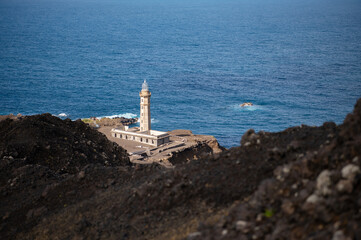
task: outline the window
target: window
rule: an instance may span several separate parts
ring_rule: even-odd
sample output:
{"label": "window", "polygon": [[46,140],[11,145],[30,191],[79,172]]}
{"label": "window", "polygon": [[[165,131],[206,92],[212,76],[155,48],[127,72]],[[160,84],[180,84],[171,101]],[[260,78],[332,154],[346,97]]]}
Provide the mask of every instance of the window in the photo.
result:
{"label": "window", "polygon": [[135,136],[133,136],[133,140],[135,140]]}
{"label": "window", "polygon": [[143,112],[141,115],[143,116]]}
{"label": "window", "polygon": [[141,137],[140,139],[141,143],[143,141]]}
{"label": "window", "polygon": [[119,138],[122,138],[122,135],[120,133]]}
{"label": "window", "polygon": [[143,102],[143,98],[141,98],[141,102]]}
{"label": "window", "polygon": [[116,132],[115,134],[114,134],[116,138],[117,136]]}
{"label": "window", "polygon": [[148,139],[146,139],[146,143],[148,143]]}
{"label": "window", "polygon": [[154,140],[152,140],[152,144],[154,144]]}

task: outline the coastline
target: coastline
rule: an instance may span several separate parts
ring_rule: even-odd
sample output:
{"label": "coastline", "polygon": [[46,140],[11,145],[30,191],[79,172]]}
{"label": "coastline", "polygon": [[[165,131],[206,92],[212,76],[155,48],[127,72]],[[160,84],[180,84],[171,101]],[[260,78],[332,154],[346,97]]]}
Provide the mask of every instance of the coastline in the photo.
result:
{"label": "coastline", "polygon": [[225,235],[231,239],[241,239],[251,235],[260,238],[290,239],[297,233],[296,239],[307,239],[315,236],[315,228],[319,239],[330,239],[340,235],[355,238],[361,236],[359,225],[360,211],[361,147],[361,98],[357,103],[353,112],[347,115],[342,125],[326,121],[321,127],[301,126],[290,127],[280,132],[269,132],[249,130],[241,139],[240,146],[226,150],[219,154],[201,155],[215,143],[213,137],[205,136],[202,141],[188,130],[176,130],[169,132],[181,139],[193,139],[198,145],[172,154],[168,161],[176,167],[164,167],[160,164],[147,164],[131,163],[127,152],[98,131],[81,121],[62,120],[49,114],[27,116],[21,119],[8,119],[0,122],[0,191],[1,237],[19,239],[56,238],[62,239],[89,238],[119,239],[126,235],[128,239],[222,239]]}
{"label": "coastline", "polygon": [[[151,164],[155,163],[168,168],[171,168],[179,164],[185,163],[202,158],[216,156],[227,149],[220,145],[215,137],[210,135],[199,135],[193,134],[191,130],[176,129],[167,132],[170,136],[170,142],[157,147],[134,141],[116,138],[111,135],[111,129],[115,127],[120,127],[129,126],[137,122],[138,118],[123,118],[125,117],[109,118],[106,117],[99,119],[91,117],[89,118],[79,119],[92,128],[105,135],[107,139],[125,149],[128,153],[131,162],[135,164]],[[8,118],[16,121],[28,116],[20,114],[14,115],[0,115],[0,121]],[[35,115],[29,115],[30,117]]]}
{"label": "coastline", "polygon": [[110,126],[102,126],[96,129],[102,133],[111,141],[116,143],[120,146],[127,150],[127,151],[130,156],[130,160],[132,163],[143,164],[149,164],[156,163],[166,167],[172,167],[177,164],[184,163],[204,157],[208,157],[219,154],[225,150],[225,148],[219,145],[218,141],[213,136],[207,135],[195,135],[189,130],[176,130],[168,131],[171,142],[158,147],[153,146],[133,141],[116,138],[111,135],[110,130],[114,127]]}

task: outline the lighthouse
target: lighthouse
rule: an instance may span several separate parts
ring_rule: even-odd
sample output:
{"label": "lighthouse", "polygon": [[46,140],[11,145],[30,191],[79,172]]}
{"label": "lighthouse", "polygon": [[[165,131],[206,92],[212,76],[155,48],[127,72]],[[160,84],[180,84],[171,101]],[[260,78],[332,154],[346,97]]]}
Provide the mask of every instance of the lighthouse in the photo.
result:
{"label": "lighthouse", "polygon": [[140,131],[142,132],[151,130],[151,120],[150,105],[150,101],[151,93],[149,90],[149,86],[145,79],[142,85],[142,89],[140,93],[139,92],[140,98]]}
{"label": "lighthouse", "polygon": [[122,128],[115,128],[111,129],[111,133],[113,137],[122,139],[126,141],[135,141],[140,143],[157,147],[170,142],[170,137],[168,133],[161,131],[151,130],[151,122],[150,105],[150,101],[151,93],[150,93],[148,84],[145,79],[142,85],[142,89],[139,94],[140,96],[140,127],[136,127],[130,128],[126,127]]}

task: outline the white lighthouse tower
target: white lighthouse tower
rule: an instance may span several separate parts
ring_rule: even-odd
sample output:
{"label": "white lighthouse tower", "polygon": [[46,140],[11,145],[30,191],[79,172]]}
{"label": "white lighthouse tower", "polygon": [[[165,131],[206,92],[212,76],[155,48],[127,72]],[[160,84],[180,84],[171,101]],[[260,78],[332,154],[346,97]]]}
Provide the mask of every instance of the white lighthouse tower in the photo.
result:
{"label": "white lighthouse tower", "polygon": [[139,95],[140,95],[140,131],[142,132],[151,130],[151,122],[150,105],[150,101],[151,93],[149,90],[149,86],[145,79],[142,85],[142,89]]}
{"label": "white lighthouse tower", "polygon": [[135,141],[140,143],[157,147],[170,142],[170,135],[166,132],[151,130],[151,124],[150,103],[150,99],[151,95],[148,84],[145,79],[142,85],[142,89],[139,94],[140,96],[140,130],[138,127],[121,129],[122,128],[114,128],[110,131],[113,137],[122,139],[128,141]]}

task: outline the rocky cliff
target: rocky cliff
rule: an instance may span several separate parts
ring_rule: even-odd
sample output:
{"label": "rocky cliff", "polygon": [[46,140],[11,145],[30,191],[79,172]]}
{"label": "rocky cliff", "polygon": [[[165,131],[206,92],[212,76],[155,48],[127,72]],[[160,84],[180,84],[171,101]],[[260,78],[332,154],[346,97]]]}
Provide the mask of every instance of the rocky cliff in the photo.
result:
{"label": "rocky cliff", "polygon": [[175,151],[171,153],[171,156],[167,159],[172,165],[176,165],[185,163],[189,162],[193,160],[197,160],[217,155],[226,150],[224,147],[220,146],[216,138],[212,136],[208,135],[197,135],[193,134],[191,130],[183,130],[179,129],[175,130],[169,132],[170,136],[175,140],[179,140],[180,139],[184,142],[184,146]]}
{"label": "rocky cliff", "polygon": [[[287,130],[300,133],[301,138],[295,139],[291,138],[282,146],[270,151],[281,159],[292,157],[283,164],[274,169],[270,177],[265,178],[251,195],[245,198],[239,203],[234,204],[216,224],[206,224],[199,227],[197,231],[190,235],[192,239],[335,239],[361,239],[361,173],[360,169],[361,153],[361,101],[359,99],[352,114],[347,115],[344,123],[336,128],[333,123],[326,123],[322,127],[313,130],[307,127],[309,134],[304,134],[305,127]],[[261,134],[256,134],[250,130],[241,140],[249,148],[257,147],[253,142],[262,139]],[[328,131],[328,135],[318,135],[318,140],[310,133],[316,131],[323,132]],[[286,136],[279,136],[280,139],[285,139]]]}
{"label": "rocky cliff", "polygon": [[[250,130],[241,138],[241,146],[233,148],[215,155],[200,156],[198,160],[176,165],[174,169],[167,169],[157,165],[127,165],[126,157],[120,163],[107,165],[103,161],[71,168],[67,171],[60,171],[53,169],[42,160],[22,164],[24,156],[33,154],[32,150],[17,151],[20,156],[10,158],[8,153],[20,148],[8,147],[7,142],[18,142],[10,137],[12,129],[1,126],[0,132],[10,136],[1,139],[1,148],[0,223],[0,236],[5,239],[210,239],[361,239],[360,225],[361,215],[361,177],[360,173],[361,143],[361,100],[359,100],[353,113],[348,115],[343,124],[337,126],[333,123],[326,123],[319,127],[302,126],[290,128],[278,133],[256,132]],[[66,144],[66,149],[74,147]],[[64,149],[65,154],[71,152]]]}

